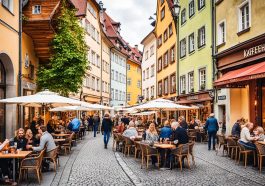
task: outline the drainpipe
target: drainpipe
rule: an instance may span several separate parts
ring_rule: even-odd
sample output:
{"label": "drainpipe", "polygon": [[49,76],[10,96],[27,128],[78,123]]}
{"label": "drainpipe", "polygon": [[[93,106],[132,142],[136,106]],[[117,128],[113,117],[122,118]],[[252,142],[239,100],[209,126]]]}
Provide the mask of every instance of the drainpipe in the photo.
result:
{"label": "drainpipe", "polygon": [[[19,34],[19,63],[18,80],[18,96],[22,96],[22,12],[23,0],[19,0]],[[22,110],[22,106],[18,106],[18,114],[19,114],[18,119],[18,123],[22,128],[22,117],[23,115]]]}
{"label": "drainpipe", "polygon": [[102,85],[102,81],[103,71],[102,73],[103,67],[103,58],[102,53],[103,55],[102,49],[103,51],[102,42],[103,44],[102,40],[102,36],[101,38],[101,62],[100,75],[101,79],[100,80],[101,85],[99,86],[101,87],[100,92],[100,104],[102,105],[103,104],[102,91],[103,87]]}

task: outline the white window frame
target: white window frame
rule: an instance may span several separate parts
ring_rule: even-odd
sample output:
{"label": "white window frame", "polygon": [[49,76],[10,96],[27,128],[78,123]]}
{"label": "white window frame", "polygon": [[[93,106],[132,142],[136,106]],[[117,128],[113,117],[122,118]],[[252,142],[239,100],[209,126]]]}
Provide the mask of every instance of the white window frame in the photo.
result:
{"label": "white window frame", "polygon": [[[42,5],[36,5],[32,6],[32,14],[37,15],[41,14],[42,7],[40,6]],[[38,6],[39,10],[37,8],[38,12],[35,12],[35,11]]]}
{"label": "white window frame", "polygon": [[[196,9],[195,6],[195,0],[189,0],[188,8],[189,10],[189,18],[193,17],[195,14]],[[193,9],[192,6],[190,6],[193,1]],[[193,10],[193,14],[191,14],[192,11],[190,10]]]}
{"label": "white window frame", "polygon": [[151,97],[154,97],[154,86],[151,86],[151,92],[150,93]]}
{"label": "white window frame", "polygon": [[[189,42],[189,53],[191,53],[195,51],[195,33],[194,32],[192,33],[188,36]],[[193,41],[192,39],[193,37]]]}
{"label": "white window frame", "polygon": [[182,94],[184,90],[186,94],[186,75],[182,75],[181,77],[180,75],[180,93]]}
{"label": "white window frame", "polygon": [[[245,0],[243,3],[238,6],[238,32],[240,32],[247,29],[251,27],[251,0]],[[242,16],[241,11],[242,7],[243,7],[247,4],[248,4],[249,10],[248,14],[249,13],[248,17],[249,15],[249,27],[247,27],[243,29],[242,26]]]}
{"label": "white window frame", "polygon": [[186,38],[183,38],[180,42],[180,58],[182,58],[186,56]]}
{"label": "white window frame", "polygon": [[[2,5],[6,8],[12,13],[13,13],[13,6],[14,8],[13,0],[2,0]],[[1,0],[0,0],[0,4],[1,2]]]}
{"label": "white window frame", "polygon": [[[207,71],[206,67],[202,67],[204,68],[200,68],[199,71],[199,87],[200,85],[199,89],[201,90],[201,86],[203,85],[206,87],[203,89],[206,89],[207,75]],[[202,73],[200,72],[205,71],[204,76],[204,81],[202,78]]]}
{"label": "white window frame", "polygon": [[153,44],[150,48],[150,58],[153,54],[154,56],[154,46]]}
{"label": "white window frame", "polygon": [[[206,45],[206,26],[205,25],[201,27],[198,29],[198,48],[200,48]],[[204,32],[201,31],[204,30]]]}
{"label": "white window frame", "polygon": [[143,72],[143,81],[145,81],[145,69]]}
{"label": "white window frame", "polygon": [[[226,42],[226,20],[223,20],[218,23],[218,29],[217,27],[218,31],[217,29],[218,35],[217,37],[218,41],[218,45],[222,44]],[[222,30],[221,25],[225,26],[224,27],[224,30]]]}
{"label": "white window frame", "polygon": [[188,91],[191,92],[193,92],[191,90],[193,89],[194,92],[194,71],[191,72],[189,72],[188,75]]}
{"label": "white window frame", "polygon": [[152,65],[151,68],[151,77],[154,77],[155,71],[155,65]]}
{"label": "white window frame", "polygon": [[183,25],[186,21],[186,8],[184,8],[181,12],[181,25]]}
{"label": "white window frame", "polygon": [[147,68],[146,71],[146,79],[149,79],[149,68]]}
{"label": "white window frame", "polygon": [[129,85],[130,87],[131,83],[131,78],[128,77],[127,80],[127,85]]}

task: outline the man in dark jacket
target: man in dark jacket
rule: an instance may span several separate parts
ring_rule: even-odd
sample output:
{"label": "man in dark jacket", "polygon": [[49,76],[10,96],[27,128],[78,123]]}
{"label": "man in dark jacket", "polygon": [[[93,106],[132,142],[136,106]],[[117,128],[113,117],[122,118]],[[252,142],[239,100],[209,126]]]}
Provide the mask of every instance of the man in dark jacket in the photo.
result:
{"label": "man in dark jacket", "polygon": [[109,113],[105,113],[104,118],[102,122],[102,130],[104,133],[104,141],[105,149],[107,149],[107,145],[109,141],[110,135],[112,129],[113,123],[110,117]]}
{"label": "man in dark jacket", "polygon": [[100,122],[100,118],[98,114],[99,113],[95,113],[95,115],[93,117],[93,126],[94,136],[95,138],[98,131],[98,129]]}
{"label": "man in dark jacket", "polygon": [[214,117],[214,113],[211,113],[209,117],[206,122],[206,124],[204,128],[204,129],[208,131],[208,150],[211,150],[211,140],[213,140],[213,150],[215,150],[215,144],[216,134],[219,129],[218,122],[216,118]]}
{"label": "man in dark jacket", "polygon": [[240,122],[242,121],[238,120],[237,121],[234,125],[233,124],[232,131],[231,132],[232,136],[238,137],[239,138],[240,137],[241,129]]}
{"label": "man in dark jacket", "polygon": [[172,136],[171,140],[178,146],[180,144],[185,144],[189,142],[189,139],[188,134],[186,130],[187,129],[182,128],[179,123],[175,122],[174,121],[171,125],[171,127],[173,130]]}
{"label": "man in dark jacket", "polygon": [[181,127],[187,130],[188,129],[188,125],[186,121],[184,116],[180,116],[178,119],[178,121]]}

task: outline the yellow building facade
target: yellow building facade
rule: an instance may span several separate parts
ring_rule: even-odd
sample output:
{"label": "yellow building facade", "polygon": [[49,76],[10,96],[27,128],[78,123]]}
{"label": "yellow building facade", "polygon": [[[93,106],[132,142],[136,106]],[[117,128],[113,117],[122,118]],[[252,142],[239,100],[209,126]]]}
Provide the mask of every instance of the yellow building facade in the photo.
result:
{"label": "yellow building facade", "polygon": [[138,104],[139,102],[139,95],[140,97],[142,93],[142,89],[141,81],[142,83],[141,74],[141,58],[142,58],[141,54],[137,48],[131,48],[131,51],[129,55],[131,57],[127,58],[127,104],[128,106]]}
{"label": "yellow building facade", "polygon": [[177,57],[176,46],[177,37],[176,33],[175,24],[171,11],[169,4],[169,1],[165,0],[157,0],[157,7],[156,14],[157,16],[156,21],[155,32],[157,39],[157,54],[156,61],[157,81],[156,79],[157,85],[157,97],[167,98],[175,101],[177,96],[176,92],[176,77],[177,65],[176,61]]}
{"label": "yellow building facade", "polygon": [[[6,98],[13,97],[17,96],[18,90],[17,86],[18,86],[19,57],[19,2],[14,0],[11,4],[6,1],[1,1],[0,4],[0,42],[1,40],[0,49],[0,99]],[[4,138],[10,138],[16,128],[17,120],[16,110],[16,106],[12,105],[8,105],[0,104],[0,138],[1,142]]]}

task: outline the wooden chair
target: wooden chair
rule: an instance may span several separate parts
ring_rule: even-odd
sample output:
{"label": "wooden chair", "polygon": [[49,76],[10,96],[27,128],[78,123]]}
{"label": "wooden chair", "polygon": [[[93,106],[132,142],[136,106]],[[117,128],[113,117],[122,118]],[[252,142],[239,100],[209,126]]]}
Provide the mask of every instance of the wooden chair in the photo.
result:
{"label": "wooden chair", "polygon": [[237,141],[235,141],[232,137],[228,137],[227,139],[226,137],[227,145],[228,155],[232,156],[230,157],[233,158],[234,152],[235,150],[235,159],[237,162],[238,151],[239,147],[237,143]]}
{"label": "wooden chair", "polygon": [[118,133],[113,133],[113,144],[112,149],[114,152],[115,146],[117,151],[117,145],[119,142],[119,140]]}
{"label": "wooden chair", "polygon": [[134,146],[134,142],[129,138],[128,137],[124,137],[125,145],[124,150],[124,154],[125,156],[127,152],[129,157],[130,154],[130,151],[133,146]]}
{"label": "wooden chair", "polygon": [[59,157],[58,153],[59,149],[59,147],[58,145],[55,149],[47,153],[45,153],[43,159],[49,159],[52,163],[53,161],[54,167],[54,171],[56,172],[57,165],[59,165]]}
{"label": "wooden chair", "polygon": [[189,142],[189,154],[190,154],[192,158],[193,166],[195,166],[195,161],[193,152],[193,148],[195,144],[195,142],[191,142],[190,144]]}
{"label": "wooden chair", "polygon": [[21,161],[19,175],[19,181],[21,180],[21,176],[24,177],[25,171],[27,174],[27,178],[28,176],[28,170],[35,170],[36,172],[39,184],[40,184],[41,178],[42,178],[41,171],[41,167],[44,153],[46,149],[43,149],[38,156],[26,158]]}
{"label": "wooden chair", "polygon": [[196,131],[192,129],[191,131],[190,129],[188,133],[189,139],[190,140],[194,142],[196,141],[197,137]]}
{"label": "wooden chair", "polygon": [[136,159],[139,152],[140,155],[141,154],[141,150],[140,145],[138,141],[134,141],[135,150],[134,148],[135,156]]}
{"label": "wooden chair", "polygon": [[70,153],[72,145],[72,142],[75,134],[73,131],[70,136],[65,140],[67,141],[60,146],[63,147],[65,151],[65,154],[67,154],[67,150],[69,154]]}
{"label": "wooden chair", "polygon": [[255,165],[255,151],[253,150],[246,149],[244,145],[243,145],[238,142],[239,150],[238,164],[240,163],[241,155],[242,154],[244,158],[244,165],[246,169],[247,161],[248,154],[253,154],[254,162],[254,167]]}
{"label": "wooden chair", "polygon": [[257,149],[258,163],[259,171],[261,174],[262,164],[263,166],[262,162],[264,156],[265,158],[265,146],[259,143],[255,143]]}
{"label": "wooden chair", "polygon": [[[182,159],[185,158],[187,159],[188,167],[189,168],[190,168],[189,157],[190,153],[189,152],[190,147],[188,146],[190,146],[188,142],[187,144],[180,144],[176,149],[172,150],[172,154],[175,156],[175,162],[177,158],[178,159],[178,163],[179,161],[181,172],[182,170]],[[170,166],[171,168],[172,170],[172,165]]]}
{"label": "wooden chair", "polygon": [[141,169],[142,167],[143,166],[145,161],[143,160],[146,160],[146,169],[150,168],[149,167],[149,162],[151,158],[151,156],[156,156],[158,161],[158,167],[159,169],[160,161],[160,155],[159,151],[155,148],[154,148],[147,144],[140,143],[140,146],[142,154],[142,158]]}
{"label": "wooden chair", "polygon": [[223,145],[223,154],[224,156],[224,151],[227,151],[227,142],[224,135],[217,134],[218,142],[218,144],[216,150],[216,156]]}

